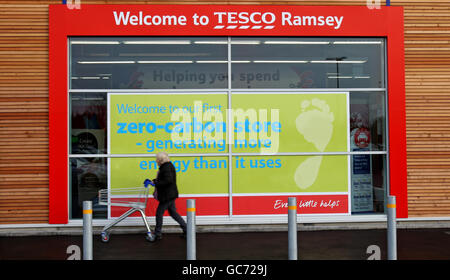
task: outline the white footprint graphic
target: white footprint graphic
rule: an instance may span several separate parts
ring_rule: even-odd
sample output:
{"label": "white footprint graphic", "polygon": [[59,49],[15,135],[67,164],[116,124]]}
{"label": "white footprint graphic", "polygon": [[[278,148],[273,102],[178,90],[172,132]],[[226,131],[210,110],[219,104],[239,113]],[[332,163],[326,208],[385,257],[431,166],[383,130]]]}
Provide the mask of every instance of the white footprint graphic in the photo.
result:
{"label": "white footprint graphic", "polygon": [[[330,141],[333,133],[333,126],[334,116],[326,102],[315,97],[312,101],[303,101],[301,105],[302,112],[296,119],[296,128],[303,136],[305,140],[313,144],[319,152],[323,152]],[[301,189],[307,189],[316,181],[320,168],[322,160],[322,156],[313,156],[308,158],[298,166],[294,175],[294,179],[297,185]]]}
{"label": "white footprint graphic", "polygon": [[317,177],[320,167],[322,159],[322,156],[313,156],[308,158],[299,165],[296,170],[295,174],[294,179],[297,185],[300,189],[306,189],[312,185],[315,181]]}

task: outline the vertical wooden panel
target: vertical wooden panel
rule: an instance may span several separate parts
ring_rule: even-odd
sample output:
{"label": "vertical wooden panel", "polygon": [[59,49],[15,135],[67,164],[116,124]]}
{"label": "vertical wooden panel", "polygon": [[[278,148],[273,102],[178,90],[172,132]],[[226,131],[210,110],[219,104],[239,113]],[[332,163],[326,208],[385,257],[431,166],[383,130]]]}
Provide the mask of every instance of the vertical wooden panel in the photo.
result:
{"label": "vertical wooden panel", "polygon": [[[0,1],[0,223],[46,223],[48,219],[48,9],[48,4],[58,4],[63,1],[51,1],[34,0],[30,1]],[[450,216],[450,0],[423,1],[419,0],[409,1],[391,1],[391,5],[404,6],[405,16],[405,60],[407,131],[408,179],[409,216]],[[296,5],[366,5],[366,0],[331,1],[327,0],[305,1],[202,1],[161,1],[80,0],[82,4],[261,4]]]}
{"label": "vertical wooden panel", "polygon": [[48,219],[48,41],[48,8],[47,4],[35,5],[2,5],[0,7],[0,223],[45,223]]}
{"label": "vertical wooden panel", "polygon": [[410,216],[450,216],[450,95],[450,1],[403,1],[396,4],[397,5],[404,5],[405,21],[405,70],[406,92],[407,136],[408,187],[408,202]]}

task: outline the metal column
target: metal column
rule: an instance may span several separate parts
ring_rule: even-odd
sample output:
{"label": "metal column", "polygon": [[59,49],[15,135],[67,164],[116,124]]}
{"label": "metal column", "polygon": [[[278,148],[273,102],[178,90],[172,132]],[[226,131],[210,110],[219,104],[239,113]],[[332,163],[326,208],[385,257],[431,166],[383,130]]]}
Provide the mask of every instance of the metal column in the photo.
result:
{"label": "metal column", "polygon": [[289,197],[288,200],[288,240],[289,246],[288,250],[289,256],[289,260],[297,260],[297,207],[296,198],[294,197]]}
{"label": "metal column", "polygon": [[92,220],[92,201],[83,201],[83,260],[92,260],[93,258],[93,241]]}
{"label": "metal column", "polygon": [[187,241],[187,260],[196,260],[196,227],[195,223],[196,223],[195,219],[196,215],[195,201],[194,199],[191,199],[187,200],[187,231],[186,235]]}
{"label": "metal column", "polygon": [[394,196],[388,196],[387,207],[387,231],[388,253],[388,260],[397,260],[397,240],[396,217],[396,197]]}

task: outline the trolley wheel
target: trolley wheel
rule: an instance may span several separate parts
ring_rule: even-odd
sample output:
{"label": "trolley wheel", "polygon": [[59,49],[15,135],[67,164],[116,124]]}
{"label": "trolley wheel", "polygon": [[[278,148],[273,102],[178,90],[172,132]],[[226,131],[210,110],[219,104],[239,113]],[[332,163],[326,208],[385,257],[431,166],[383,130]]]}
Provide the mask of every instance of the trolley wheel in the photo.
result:
{"label": "trolley wheel", "polygon": [[154,242],[156,240],[156,236],[151,232],[147,232],[146,237],[145,237],[147,241],[152,242]]}
{"label": "trolley wheel", "polygon": [[109,233],[105,231],[101,232],[101,241],[105,243],[109,242],[110,238]]}

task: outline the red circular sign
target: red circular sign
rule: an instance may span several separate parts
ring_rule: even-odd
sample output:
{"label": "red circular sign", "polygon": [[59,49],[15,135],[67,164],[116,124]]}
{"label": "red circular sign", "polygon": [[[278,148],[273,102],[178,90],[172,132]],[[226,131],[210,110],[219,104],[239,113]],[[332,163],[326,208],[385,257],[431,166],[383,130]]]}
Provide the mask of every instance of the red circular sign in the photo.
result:
{"label": "red circular sign", "polygon": [[354,136],[355,145],[360,148],[367,148],[370,142],[370,133],[368,129],[364,128],[358,128],[355,133]]}

